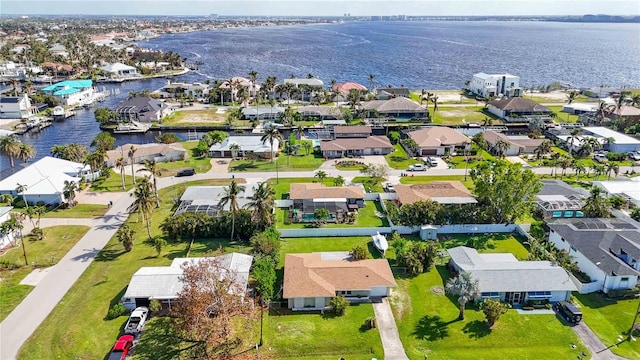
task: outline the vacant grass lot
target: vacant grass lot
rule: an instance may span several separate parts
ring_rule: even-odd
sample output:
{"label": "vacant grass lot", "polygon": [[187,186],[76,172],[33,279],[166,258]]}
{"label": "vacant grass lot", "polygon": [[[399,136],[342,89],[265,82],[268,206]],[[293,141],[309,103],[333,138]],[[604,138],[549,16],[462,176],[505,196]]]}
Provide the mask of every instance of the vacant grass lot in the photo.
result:
{"label": "vacant grass lot", "polygon": [[211,159],[206,157],[197,157],[193,156],[193,149],[197,147],[199,141],[182,142],[183,147],[189,152],[189,156],[187,159],[178,161],[157,163],[157,166],[161,173],[161,176],[174,176],[179,171],[186,168],[191,168],[195,169],[196,173],[203,173],[208,172],[211,168]]}
{"label": "vacant grass lot", "polygon": [[459,181],[463,183],[468,189],[473,190],[474,186],[471,176],[467,176],[466,181],[464,176],[460,175],[449,175],[445,176],[406,176],[400,178],[400,184],[425,184],[430,183],[434,181]]}
{"label": "vacant grass lot", "polygon": [[125,192],[131,189],[134,185],[132,176],[126,174],[131,174],[131,167],[127,166],[125,169],[125,187],[123,190],[122,183],[122,179],[121,174],[111,170],[110,171],[109,177],[102,180],[99,180],[92,182],[90,190],[96,192]]}
{"label": "vacant grass lot", "polygon": [[[638,300],[608,300],[602,294],[596,293],[580,295],[579,293],[573,296],[579,301],[581,310],[583,313],[583,320],[598,336],[606,346],[612,346],[610,349],[615,353],[629,359],[640,359],[640,345],[637,341],[633,342],[626,341],[627,335],[632,323],[635,312],[638,306]],[[626,340],[620,343],[620,338]]]}
{"label": "vacant grass lot", "polygon": [[93,218],[102,216],[108,211],[108,207],[104,204],[78,204],[72,208],[62,209],[54,209],[49,211],[42,215],[42,218]]}
{"label": "vacant grass lot", "polygon": [[300,155],[291,155],[288,160],[286,154],[280,154],[276,161],[264,160],[232,160],[229,166],[229,171],[234,171],[271,172],[275,172],[277,162],[278,171],[282,172],[287,171],[308,171],[317,169],[324,162],[324,158],[317,154],[312,153],[308,155],[303,155],[303,151]]}
{"label": "vacant grass lot", "polygon": [[[72,359],[102,359],[110,350],[126,322],[126,316],[111,320],[104,320],[110,306],[120,300],[132,275],[142,266],[168,266],[173,258],[185,256],[188,243],[170,243],[164,247],[161,254],[157,256],[155,249],[148,245],[146,231],[142,222],[136,222],[137,216],[133,215],[126,221],[136,232],[136,238],[133,250],[127,254],[116,239],[112,238],[57,306],[20,350],[19,359],[43,359],[47,358]],[[171,199],[179,197],[187,185],[227,185],[229,180],[218,179],[197,181],[160,190],[160,195],[162,200],[160,209],[155,210],[151,217],[151,229],[153,237],[161,234],[159,226],[164,219],[173,213]],[[212,254],[222,246],[226,252],[236,251],[247,252],[249,248],[244,244],[236,243],[220,240],[208,240],[195,242],[190,256],[200,256],[204,254]]]}
{"label": "vacant grass lot", "polygon": [[0,322],[29,294],[33,287],[19,284],[21,280],[36,268],[55,265],[86,233],[90,228],[86,226],[55,226],[42,229],[44,233],[44,240],[39,241],[30,236],[25,236],[27,257],[30,265],[24,266],[23,250],[19,247],[12,249],[0,256],[4,266],[15,264],[15,268],[0,269],[0,278],[2,291],[0,291]]}
{"label": "vacant grass lot", "polygon": [[439,106],[436,112],[431,111],[431,115],[433,120],[432,122],[436,124],[459,125],[466,123],[484,123],[485,119],[491,119],[494,125],[502,123],[502,121],[496,116],[485,111],[483,105],[477,106],[471,105],[462,107],[444,106]]}
{"label": "vacant grass lot", "polygon": [[211,109],[195,110],[178,110],[161,120],[161,125],[166,126],[200,126],[221,125],[226,124],[228,115],[225,113],[220,114],[216,112],[218,108],[209,108]]}

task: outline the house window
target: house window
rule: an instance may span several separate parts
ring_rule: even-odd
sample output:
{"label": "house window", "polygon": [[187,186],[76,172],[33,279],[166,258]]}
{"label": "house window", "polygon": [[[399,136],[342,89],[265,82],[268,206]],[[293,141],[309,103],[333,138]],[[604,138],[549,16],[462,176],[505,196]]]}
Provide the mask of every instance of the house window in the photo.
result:
{"label": "house window", "polygon": [[574,246],[570,246],[570,251],[572,251],[576,252],[577,250]]}
{"label": "house window", "polygon": [[552,213],[552,217],[556,218],[561,217],[562,217],[562,211],[556,211]]}
{"label": "house window", "polygon": [[584,213],[580,211],[576,211],[575,213],[575,217],[584,217]]}
{"label": "house window", "polygon": [[551,298],[551,292],[549,291],[535,291],[533,292],[528,292],[528,297],[533,299],[534,298],[538,299]]}
{"label": "house window", "polygon": [[622,277],[620,280],[620,282],[627,282],[629,279],[629,277]]}
{"label": "house window", "polygon": [[339,291],[339,294],[343,296],[346,295],[351,295],[352,293],[352,291]]}
{"label": "house window", "polygon": [[498,292],[483,292],[482,294],[481,292],[481,297],[484,298],[498,298],[500,297]]}

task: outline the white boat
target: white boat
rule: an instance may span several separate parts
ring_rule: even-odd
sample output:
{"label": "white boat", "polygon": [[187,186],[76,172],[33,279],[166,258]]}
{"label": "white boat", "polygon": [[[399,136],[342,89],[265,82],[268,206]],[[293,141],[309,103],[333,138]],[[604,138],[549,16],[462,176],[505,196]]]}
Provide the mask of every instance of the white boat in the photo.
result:
{"label": "white boat", "polygon": [[133,121],[129,123],[120,123],[112,133],[118,134],[139,133],[144,133],[148,131],[151,125],[147,124],[144,124]]}
{"label": "white boat", "polygon": [[375,247],[381,251],[384,254],[388,248],[388,243],[386,237],[378,232],[377,233],[377,234],[372,236],[372,239]]}

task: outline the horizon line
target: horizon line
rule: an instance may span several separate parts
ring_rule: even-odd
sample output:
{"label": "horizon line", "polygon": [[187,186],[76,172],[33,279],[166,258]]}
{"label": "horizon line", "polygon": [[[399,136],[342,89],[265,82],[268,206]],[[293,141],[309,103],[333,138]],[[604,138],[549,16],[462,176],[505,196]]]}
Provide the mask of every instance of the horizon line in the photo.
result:
{"label": "horizon line", "polygon": [[408,15],[400,13],[389,15],[353,15],[349,16],[339,15],[252,15],[226,14],[221,14],[213,13],[204,15],[192,14],[101,14],[74,13],[64,14],[30,13],[3,13],[0,17],[13,16],[50,16],[54,17],[67,16],[90,16],[94,17],[109,16],[161,16],[184,17],[208,17],[212,15],[227,17],[299,17],[322,18],[330,18],[334,17],[339,18],[377,17],[384,17],[405,16],[410,18],[417,17],[455,17],[472,18],[495,17],[551,17],[564,16],[568,17],[597,16],[609,16],[632,17],[639,17],[640,13],[636,14],[591,13],[579,14],[531,14],[525,15],[507,14],[499,15],[495,14],[479,15]]}

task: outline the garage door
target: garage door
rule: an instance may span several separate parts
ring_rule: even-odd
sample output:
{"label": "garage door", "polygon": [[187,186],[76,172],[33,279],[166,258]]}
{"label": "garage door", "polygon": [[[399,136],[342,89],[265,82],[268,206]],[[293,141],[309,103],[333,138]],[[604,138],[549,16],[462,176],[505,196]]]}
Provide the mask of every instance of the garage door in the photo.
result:
{"label": "garage door", "polygon": [[437,149],[423,149],[422,151],[422,155],[437,155]]}

